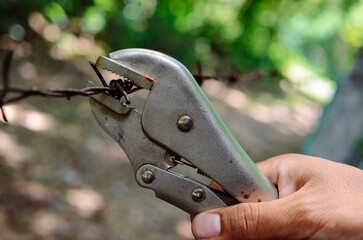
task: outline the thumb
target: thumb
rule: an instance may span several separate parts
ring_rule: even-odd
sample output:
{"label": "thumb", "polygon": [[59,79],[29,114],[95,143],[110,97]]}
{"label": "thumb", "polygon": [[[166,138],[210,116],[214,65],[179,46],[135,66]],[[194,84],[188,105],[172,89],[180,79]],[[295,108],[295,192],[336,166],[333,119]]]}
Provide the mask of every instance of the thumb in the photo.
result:
{"label": "thumb", "polygon": [[303,155],[290,154],[272,158],[258,164],[259,168],[273,184],[278,186],[280,199],[267,202],[253,203],[242,203],[224,208],[211,210],[198,215],[194,218],[192,228],[194,236],[198,239],[213,239],[217,240],[226,239],[282,239],[287,238],[298,239],[302,239],[314,229],[306,221],[312,206],[311,201],[316,194],[316,190],[304,187],[318,170],[311,171],[311,165],[316,165],[317,160],[304,157]]}
{"label": "thumb", "polygon": [[285,237],[294,235],[298,238],[300,234],[296,232],[296,228],[303,217],[303,212],[299,213],[293,205],[289,203],[289,197],[286,198],[269,202],[257,203],[243,203],[219,209],[212,210],[198,215],[194,218],[192,228],[194,236],[198,239],[212,239],[216,240],[227,239],[281,239]]}

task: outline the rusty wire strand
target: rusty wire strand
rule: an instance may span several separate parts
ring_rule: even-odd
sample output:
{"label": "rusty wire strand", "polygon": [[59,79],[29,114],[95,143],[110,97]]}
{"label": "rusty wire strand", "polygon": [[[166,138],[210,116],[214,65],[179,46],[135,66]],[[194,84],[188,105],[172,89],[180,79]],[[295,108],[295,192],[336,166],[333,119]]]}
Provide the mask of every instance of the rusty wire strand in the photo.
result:
{"label": "rusty wire strand", "polygon": [[[118,99],[124,97],[127,104],[130,104],[129,94],[133,93],[142,89],[141,87],[137,86],[130,89],[126,88],[126,91],[122,85],[125,81],[119,79],[117,80],[112,80],[108,86],[102,75],[92,60],[88,62],[97,75],[103,86],[97,87],[89,87],[81,89],[62,89],[48,90],[28,89],[16,88],[10,87],[9,75],[13,52],[9,51],[5,56],[2,67],[3,71],[2,79],[3,81],[3,87],[0,91],[0,110],[3,120],[7,122],[6,114],[3,107],[4,105],[17,102],[26,98],[33,96],[37,96],[53,98],[67,98],[69,99],[74,96],[89,96],[105,92]],[[198,84],[201,86],[205,80],[221,80],[229,84],[242,83],[261,79],[265,75],[258,71],[253,72],[252,74],[246,75],[238,73],[234,73],[227,75],[206,76],[202,74],[202,67],[200,62],[197,62],[198,74],[193,75]],[[10,94],[15,94],[16,96],[6,98]]]}
{"label": "rusty wire strand", "polygon": [[235,84],[243,84],[247,82],[253,82],[259,80],[264,77],[271,76],[272,76],[276,73],[272,72],[267,74],[265,74],[259,71],[255,71],[250,74],[245,74],[239,73],[237,72],[226,75],[213,75],[209,76],[200,74],[200,73],[192,75],[200,86],[207,80],[212,80],[222,81],[230,85]]}
{"label": "rusty wire strand", "polygon": [[15,88],[9,88],[8,87],[7,92],[16,93],[20,95],[18,96],[3,100],[3,105],[13,103],[21,100],[28,97],[34,96],[38,96],[54,98],[62,98],[64,97],[69,98],[71,97],[80,95],[81,96],[88,96],[96,94],[107,91],[111,93],[111,94],[116,91],[117,91],[117,89],[113,87],[88,87],[90,88],[76,89],[68,89],[46,90],[27,89]]}
{"label": "rusty wire strand", "polygon": [[125,99],[126,103],[126,104],[130,104],[131,103],[129,98],[126,92],[122,86],[119,82],[115,81],[113,84],[115,85],[117,89],[121,92]]}
{"label": "rusty wire strand", "polygon": [[257,70],[247,75],[247,74],[240,73],[240,72],[237,67],[233,67],[233,73],[226,75],[210,75],[212,76],[203,75],[202,70],[202,66],[200,61],[197,61],[197,69],[198,73],[193,75],[197,83],[201,86],[205,80],[215,80],[219,81],[220,80],[230,85],[237,84],[243,84],[247,82],[252,82],[260,79],[267,76],[272,76],[277,74],[273,71],[267,74],[265,74],[262,72]]}
{"label": "rusty wire strand", "polygon": [[[4,59],[2,69],[3,67],[3,74],[2,78],[3,82],[3,87],[0,91],[0,107],[1,115],[4,121],[8,122],[3,106],[8,104],[17,102],[26,98],[33,96],[37,96],[53,98],[67,98],[69,99],[74,96],[89,96],[105,92],[109,93],[112,96],[123,96],[125,99],[127,104],[131,104],[128,95],[142,89],[141,87],[135,87],[126,91],[123,89],[122,85],[115,81],[112,84],[108,85],[92,61],[90,64],[94,71],[95,71],[103,86],[97,87],[89,87],[81,89],[61,89],[49,90],[27,89],[11,87],[10,86],[9,76],[10,68],[13,53],[12,51],[7,53]],[[9,94],[16,95],[11,97],[5,97],[10,95]]]}

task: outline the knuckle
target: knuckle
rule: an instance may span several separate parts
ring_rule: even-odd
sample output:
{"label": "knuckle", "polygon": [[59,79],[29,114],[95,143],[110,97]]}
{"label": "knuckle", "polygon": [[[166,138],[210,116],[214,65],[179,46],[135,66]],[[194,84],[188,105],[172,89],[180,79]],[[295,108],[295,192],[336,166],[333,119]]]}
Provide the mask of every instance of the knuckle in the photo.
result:
{"label": "knuckle", "polygon": [[236,214],[237,223],[238,225],[238,229],[233,229],[238,232],[239,232],[240,237],[244,239],[248,239],[254,236],[257,231],[258,221],[259,216],[258,211],[258,205],[255,204],[253,205],[249,203],[244,203],[239,205],[235,214]]}

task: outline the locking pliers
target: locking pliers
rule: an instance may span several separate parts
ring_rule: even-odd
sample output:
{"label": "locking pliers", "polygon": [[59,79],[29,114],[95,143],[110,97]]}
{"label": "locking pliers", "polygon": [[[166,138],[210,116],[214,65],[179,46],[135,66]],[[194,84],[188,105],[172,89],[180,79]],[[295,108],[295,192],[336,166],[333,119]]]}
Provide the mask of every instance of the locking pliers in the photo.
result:
{"label": "locking pliers", "polygon": [[[152,189],[157,197],[172,204],[193,215],[214,208],[227,206],[241,202],[257,202],[277,199],[278,194],[276,189],[258,169],[227,128],[214,109],[208,99],[185,66],[175,59],[159,52],[143,49],[125,49],[111,53],[109,57],[101,56],[96,63],[97,67],[110,71],[131,81],[137,86],[150,91],[143,109],[137,109],[122,98],[116,98],[110,94],[104,93],[94,95],[89,98],[92,111],[96,120],[103,130],[109,134],[121,147],[127,155],[134,170],[137,182],[143,187]],[[222,187],[225,192],[217,190],[196,180],[172,171],[174,166],[179,163],[186,163],[198,169]]]}

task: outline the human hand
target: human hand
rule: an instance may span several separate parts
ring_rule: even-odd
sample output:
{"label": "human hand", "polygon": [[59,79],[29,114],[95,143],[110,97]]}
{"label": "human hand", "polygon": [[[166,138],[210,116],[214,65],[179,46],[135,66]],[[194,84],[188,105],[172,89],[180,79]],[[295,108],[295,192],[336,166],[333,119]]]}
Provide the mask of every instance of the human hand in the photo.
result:
{"label": "human hand", "polygon": [[214,209],[198,215],[194,218],[192,228],[194,236],[198,239],[211,239],[215,240],[236,239],[363,239],[363,171],[357,168],[319,158],[295,154],[278,156],[257,164],[259,168],[270,181],[279,188],[279,199],[274,201],[257,203],[243,203],[219,209]]}

